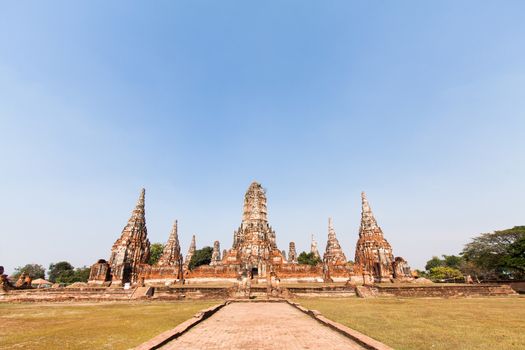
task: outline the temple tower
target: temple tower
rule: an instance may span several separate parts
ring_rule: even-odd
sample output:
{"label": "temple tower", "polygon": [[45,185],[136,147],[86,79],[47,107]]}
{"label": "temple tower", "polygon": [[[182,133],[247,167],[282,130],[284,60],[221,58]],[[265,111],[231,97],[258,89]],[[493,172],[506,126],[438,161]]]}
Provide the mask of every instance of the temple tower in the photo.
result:
{"label": "temple tower", "polygon": [[379,227],[368,202],[365,192],[362,192],[362,214],[359,232],[359,238],[356,245],[355,262],[354,269],[356,273],[370,273],[376,281],[389,280],[392,278],[394,273],[393,268],[394,258],[391,246],[384,237],[381,228]]}
{"label": "temple tower", "polygon": [[295,242],[290,242],[289,244],[288,263],[297,263],[297,255],[295,246]]}
{"label": "temple tower", "polygon": [[147,237],[147,232],[145,216],[145,189],[142,189],[137,203],[134,210],[132,212],[131,216],[123,230],[119,239],[117,239],[112,248],[109,262],[112,284],[121,284],[129,282],[137,282],[137,268],[139,264],[143,264],[148,262],[150,253],[150,243]]}
{"label": "temple tower", "polygon": [[192,239],[189,248],[184,261],[184,267],[187,269],[189,266],[189,264],[193,255],[195,254],[196,248],[196,238],[194,234],[192,237]]}
{"label": "temple tower", "polygon": [[311,248],[310,252],[312,253],[314,257],[320,259],[320,254],[318,248],[318,244],[316,240],[314,239],[314,235],[312,234]]}
{"label": "temple tower", "polygon": [[243,208],[242,221],[240,226],[234,233],[233,245],[227,256],[224,260],[226,264],[240,265],[240,268],[244,270],[249,269],[252,276],[266,277],[266,269],[269,263],[282,263],[283,259],[281,254],[276,245],[275,232],[269,224],[267,216],[267,202],[265,190],[259,183],[253,182],[249,187],[245,195]]}
{"label": "temple tower", "polygon": [[337,239],[335,230],[333,226],[333,222],[330,216],[328,223],[328,239],[325,252],[323,258],[326,264],[331,265],[346,265],[347,261],[345,256]]}
{"label": "temple tower", "polygon": [[210,265],[215,266],[220,264],[221,263],[220,248],[220,243],[219,241],[215,241],[214,243],[212,255]]}
{"label": "temple tower", "polygon": [[178,236],[178,224],[176,220],[174,223],[167,242],[163,250],[163,252],[158,262],[158,266],[174,266],[180,264],[181,260],[181,251]]}

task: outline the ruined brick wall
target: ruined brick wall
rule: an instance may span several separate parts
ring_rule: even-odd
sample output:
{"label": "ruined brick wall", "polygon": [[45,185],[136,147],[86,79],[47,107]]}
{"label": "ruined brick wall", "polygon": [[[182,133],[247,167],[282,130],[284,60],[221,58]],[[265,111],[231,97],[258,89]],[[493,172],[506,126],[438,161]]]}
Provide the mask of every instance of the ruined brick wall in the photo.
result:
{"label": "ruined brick wall", "polygon": [[222,278],[229,279],[234,278],[236,279],[239,275],[239,269],[233,266],[215,266],[203,265],[198,267],[193,270],[184,270],[184,276],[186,279],[197,278],[215,278],[219,279]]}

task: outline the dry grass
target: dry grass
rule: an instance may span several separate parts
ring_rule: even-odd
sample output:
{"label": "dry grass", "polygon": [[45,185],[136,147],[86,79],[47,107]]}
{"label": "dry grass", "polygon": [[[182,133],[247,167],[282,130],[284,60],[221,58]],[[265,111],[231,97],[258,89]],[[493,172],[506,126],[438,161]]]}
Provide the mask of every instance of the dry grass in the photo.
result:
{"label": "dry grass", "polygon": [[397,349],[477,349],[498,350],[525,349],[525,298],[493,298],[449,299],[402,299],[388,298],[366,299],[355,298],[335,299],[320,298],[297,300],[305,307],[318,310],[327,317],[359,331]]}
{"label": "dry grass", "polygon": [[200,310],[218,303],[218,301],[151,302],[121,302],[107,303],[65,304],[61,303],[51,304],[0,304],[0,349],[127,349],[135,346],[166,330],[173,328],[187,319]]}

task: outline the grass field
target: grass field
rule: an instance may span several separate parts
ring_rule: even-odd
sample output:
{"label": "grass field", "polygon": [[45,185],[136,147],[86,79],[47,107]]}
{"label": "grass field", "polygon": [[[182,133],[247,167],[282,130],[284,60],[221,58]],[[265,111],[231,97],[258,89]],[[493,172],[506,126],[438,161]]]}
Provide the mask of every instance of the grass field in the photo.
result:
{"label": "grass field", "polygon": [[208,301],[153,302],[131,302],[76,304],[53,303],[45,304],[0,304],[0,349],[127,349],[135,346],[166,330],[173,328],[193,315],[200,310],[219,303],[219,301]]}
{"label": "grass field", "polygon": [[428,299],[407,299],[383,298],[371,299],[349,298],[341,299],[325,298],[296,300],[304,306],[320,311],[324,316],[361,332],[397,349],[453,349],[472,350],[486,349],[496,350],[525,349],[525,298],[498,298]]}

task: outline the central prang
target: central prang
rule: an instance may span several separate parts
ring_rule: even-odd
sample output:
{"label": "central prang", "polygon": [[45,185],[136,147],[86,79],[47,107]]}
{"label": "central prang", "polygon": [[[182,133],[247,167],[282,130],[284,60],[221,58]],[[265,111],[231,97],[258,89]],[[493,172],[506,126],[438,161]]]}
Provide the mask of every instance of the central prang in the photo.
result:
{"label": "central prang", "polygon": [[248,189],[245,195],[242,220],[240,227],[234,232],[232,248],[227,253],[222,262],[227,265],[237,265],[242,269],[250,272],[259,277],[266,277],[267,270],[271,264],[283,264],[284,258],[277,247],[275,237],[275,232],[268,223],[267,216],[267,201],[264,188],[258,182],[253,182]]}

